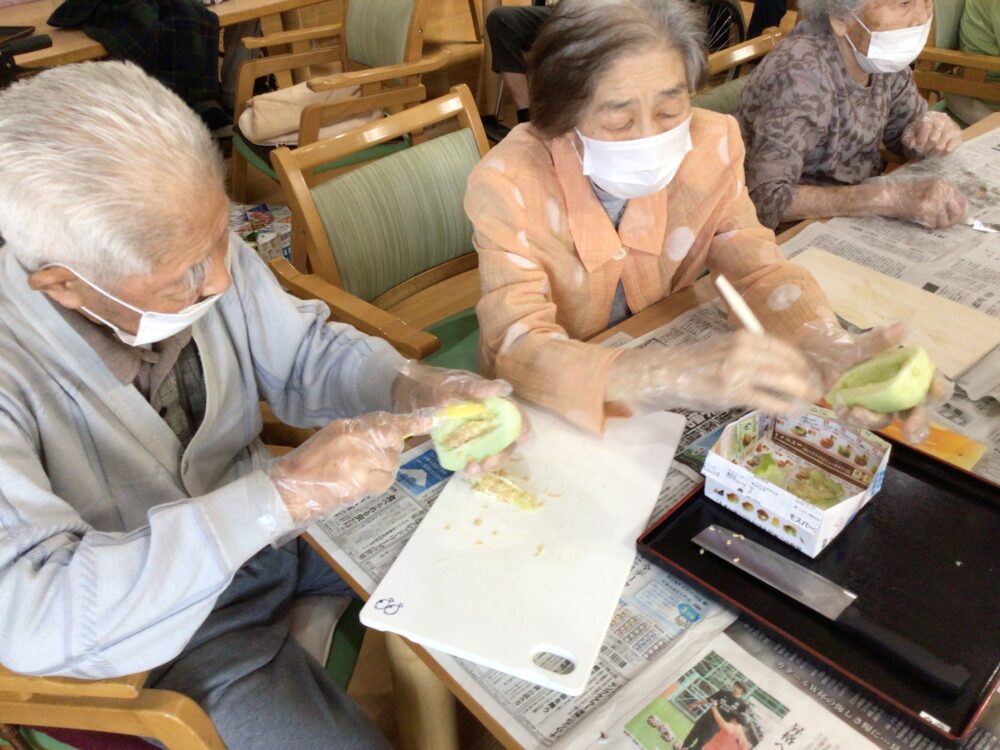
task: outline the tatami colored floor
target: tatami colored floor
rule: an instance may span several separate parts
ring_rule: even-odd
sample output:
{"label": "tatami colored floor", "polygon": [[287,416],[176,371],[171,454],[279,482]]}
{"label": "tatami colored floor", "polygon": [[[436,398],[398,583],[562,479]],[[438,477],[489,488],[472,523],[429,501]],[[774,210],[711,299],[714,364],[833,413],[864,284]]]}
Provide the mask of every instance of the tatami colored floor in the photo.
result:
{"label": "tatami colored floor", "polygon": [[[426,45],[429,52],[446,45],[452,56],[452,62],[445,70],[424,79],[431,97],[444,94],[450,86],[463,82],[476,90],[482,45],[475,41],[468,0],[432,0],[427,24]],[[388,663],[384,637],[381,633],[369,630],[348,692],[358,702],[395,747],[401,748],[392,693],[392,679]],[[460,747],[464,750],[498,750],[502,747],[475,718],[459,704]],[[251,168],[249,172],[248,202],[286,204],[279,186]],[[333,0],[302,20],[309,25],[333,21],[339,14],[339,0]],[[507,4],[529,5],[529,0],[508,0]]]}

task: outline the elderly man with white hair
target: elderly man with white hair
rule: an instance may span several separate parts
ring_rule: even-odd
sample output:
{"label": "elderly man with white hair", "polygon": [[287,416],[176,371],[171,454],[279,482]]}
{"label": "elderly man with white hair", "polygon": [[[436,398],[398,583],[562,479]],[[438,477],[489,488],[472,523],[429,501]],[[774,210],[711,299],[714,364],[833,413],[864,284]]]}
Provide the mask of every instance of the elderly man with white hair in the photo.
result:
{"label": "elderly man with white hair", "polygon": [[[388,344],[327,320],[326,307],[286,296],[255,253],[228,231],[222,161],[206,129],[180,99],[131,64],[107,62],[68,66],[43,73],[0,94],[0,371],[0,662],[16,672],[100,678],[154,669],[148,684],[189,694],[207,709],[229,748],[386,748],[385,740],[289,635],[289,605],[295,594],[346,591],[345,585],[295,536],[315,519],[389,486],[398,468],[404,437],[429,430],[427,410],[449,400],[505,393],[507,384],[405,361]],[[323,428],[288,455],[274,460],[260,441],[262,398],[286,423]]]}
{"label": "elderly man with white hair", "polygon": [[805,218],[878,215],[900,218],[931,228],[947,227],[965,219],[966,199],[949,181],[934,178],[917,180],[880,177],[885,167],[881,146],[905,158],[947,156],[961,144],[961,129],[944,113],[927,111],[927,104],[918,91],[909,68],[928,39],[933,13],[933,0],[799,0],[804,21],[764,59],[748,80],[737,115],[747,150],[746,167],[747,186],[762,224],[771,227]]}

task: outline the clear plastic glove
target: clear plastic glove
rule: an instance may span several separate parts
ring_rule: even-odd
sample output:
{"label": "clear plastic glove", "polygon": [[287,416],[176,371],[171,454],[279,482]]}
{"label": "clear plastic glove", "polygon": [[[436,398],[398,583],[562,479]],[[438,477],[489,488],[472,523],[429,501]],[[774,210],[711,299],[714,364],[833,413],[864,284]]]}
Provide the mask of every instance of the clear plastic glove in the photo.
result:
{"label": "clear plastic glove", "polygon": [[[805,324],[798,342],[802,350],[812,357],[822,376],[824,388],[829,389],[846,370],[904,342],[911,333],[909,326],[902,322],[889,323],[863,333],[853,334],[843,329],[836,321],[823,320]],[[946,402],[952,395],[955,385],[940,372],[936,370],[927,398],[923,404],[895,414],[882,414],[859,407],[834,407],[839,419],[860,428],[875,430],[884,428],[898,418],[903,435],[911,443],[922,443],[929,435],[929,420],[926,406]]]}
{"label": "clear plastic glove", "polygon": [[[399,412],[415,412],[419,410],[437,409],[448,403],[465,400],[478,400],[490,397],[506,397],[511,395],[512,387],[504,380],[489,380],[469,371],[440,368],[409,360],[399,367],[399,373],[392,386],[392,397],[395,410]],[[530,421],[522,408],[522,432],[518,440],[502,452],[479,463],[469,464],[465,470],[466,474],[472,475],[497,469],[510,458],[518,446],[530,437]]]}
{"label": "clear plastic glove", "polygon": [[297,527],[303,528],[315,520],[369,496],[385,492],[393,483],[399,466],[406,436],[428,433],[434,423],[430,412],[400,415],[377,412],[360,417],[333,421],[292,451],[273,460],[266,472],[274,484]]}
{"label": "clear plastic glove", "polygon": [[967,198],[949,181],[941,178],[913,179],[889,176],[874,178],[863,183],[874,187],[873,204],[879,207],[878,214],[907,220],[930,229],[944,228],[965,221],[967,217]]}
{"label": "clear plastic glove", "polygon": [[902,142],[905,148],[916,154],[928,157],[946,156],[956,150],[962,143],[962,132],[958,125],[944,112],[926,112],[922,117],[909,124],[902,134]]}
{"label": "clear plastic glove", "polygon": [[773,336],[739,332],[716,336],[706,341],[691,345],[624,351],[613,364],[606,387],[606,400],[663,409],[680,408],[704,411],[741,406],[761,410],[767,413],[791,415],[803,411],[822,395],[819,375],[810,360],[794,347]]}

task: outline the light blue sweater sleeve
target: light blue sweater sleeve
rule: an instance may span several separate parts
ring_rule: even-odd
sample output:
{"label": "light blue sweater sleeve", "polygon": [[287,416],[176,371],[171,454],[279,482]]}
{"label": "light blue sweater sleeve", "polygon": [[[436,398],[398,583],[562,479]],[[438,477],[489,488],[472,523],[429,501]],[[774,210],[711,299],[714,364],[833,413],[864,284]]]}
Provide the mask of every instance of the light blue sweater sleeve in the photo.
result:
{"label": "light blue sweater sleeve", "polygon": [[158,505],[148,512],[148,525],[125,533],[104,533],[91,528],[67,502],[53,493],[33,440],[9,415],[0,410],[0,613],[0,664],[22,673],[100,678],[148,670],[176,657],[211,611],[219,594],[226,588],[239,568],[261,548],[291,531],[293,524],[269,478],[257,470],[204,496]]}
{"label": "light blue sweater sleeve", "polygon": [[356,416],[373,411],[391,411],[390,389],[404,358],[384,340],[368,336],[343,323],[327,323],[329,308],[319,301],[302,301],[288,294],[281,288],[273,274],[254,252],[233,234],[231,241],[232,273],[235,296],[227,300],[235,313],[244,319],[258,390],[280,420],[298,427],[321,426],[334,419]]}

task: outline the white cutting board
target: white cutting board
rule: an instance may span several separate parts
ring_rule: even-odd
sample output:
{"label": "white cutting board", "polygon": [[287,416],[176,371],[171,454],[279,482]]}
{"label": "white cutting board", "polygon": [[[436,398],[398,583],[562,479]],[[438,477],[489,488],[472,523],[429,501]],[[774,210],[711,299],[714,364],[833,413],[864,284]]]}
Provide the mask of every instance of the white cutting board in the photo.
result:
{"label": "white cutting board", "polygon": [[828,298],[835,312],[846,320],[864,329],[895,320],[903,320],[914,324],[915,332],[911,343],[923,346],[939,369],[948,377],[954,379],[1000,344],[1000,320],[978,311],[811,246],[791,260],[810,271]]}
{"label": "white cutting board", "polygon": [[[571,695],[583,693],[636,552],[635,540],[646,526],[685,425],[680,415],[663,412],[610,421],[603,437],[585,433],[552,415],[528,408],[534,434],[507,468],[509,476],[545,504],[537,511],[527,512],[474,492],[463,475],[453,476],[362,611],[361,620],[366,626],[398,633],[419,643]],[[532,657],[547,652],[573,661],[573,670],[561,675],[537,665]]]}

